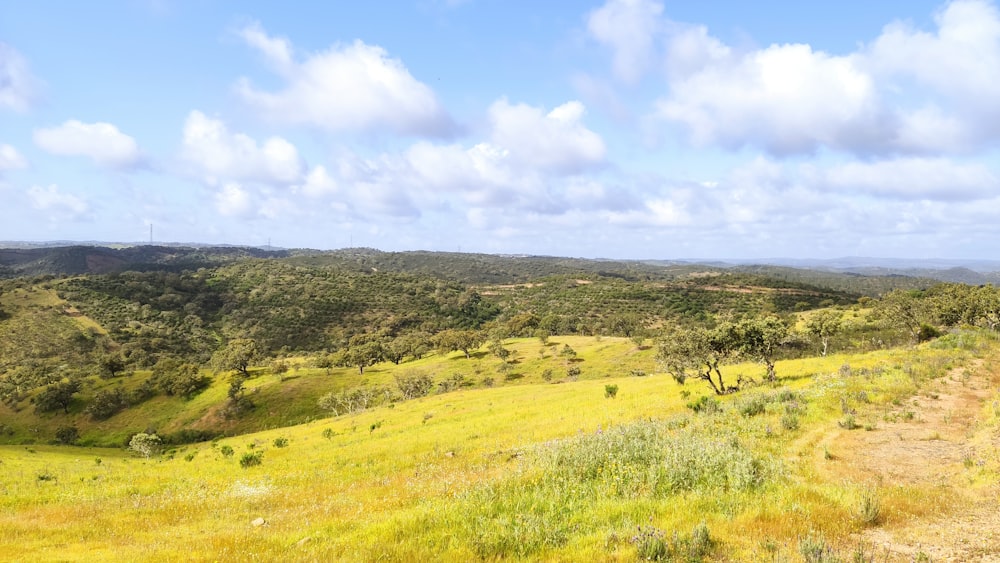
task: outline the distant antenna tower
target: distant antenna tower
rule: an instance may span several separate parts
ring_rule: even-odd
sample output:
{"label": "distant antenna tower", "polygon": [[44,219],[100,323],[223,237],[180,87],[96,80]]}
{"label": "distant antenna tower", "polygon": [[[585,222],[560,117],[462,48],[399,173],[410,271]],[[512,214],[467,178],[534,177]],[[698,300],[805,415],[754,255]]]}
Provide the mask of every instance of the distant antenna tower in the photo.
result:
{"label": "distant antenna tower", "polygon": [[153,225],[151,222],[150,226],[149,243],[151,246],[153,243]]}

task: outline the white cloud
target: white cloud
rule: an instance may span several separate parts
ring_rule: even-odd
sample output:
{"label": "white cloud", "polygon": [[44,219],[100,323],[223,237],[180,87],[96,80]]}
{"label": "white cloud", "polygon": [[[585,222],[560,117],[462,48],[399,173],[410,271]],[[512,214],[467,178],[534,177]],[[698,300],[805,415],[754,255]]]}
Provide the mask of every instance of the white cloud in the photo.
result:
{"label": "white cloud", "polygon": [[392,58],[383,48],[366,44],[360,40],[348,45],[336,45],[325,51],[311,54],[300,63],[294,60],[291,44],[287,40],[272,38],[258,25],[251,25],[239,33],[248,44],[263,54],[266,60],[286,82],[284,89],[276,92],[258,90],[245,78],[236,85],[239,96],[269,119],[287,123],[312,126],[333,131],[390,131],[403,134],[445,136],[454,133],[455,126],[430,87],[414,78],[400,60]]}
{"label": "white cloud", "polygon": [[27,167],[27,161],[13,146],[6,144],[0,144],[0,173],[1,175],[4,171],[18,169]]}
{"label": "white cloud", "polygon": [[660,27],[663,8],[662,4],[645,0],[609,0],[604,5],[589,14],[587,22],[588,31],[599,42],[610,47],[613,52],[613,69],[618,78],[629,83],[635,83],[649,66],[653,53],[654,42]]}
{"label": "white cloud", "polygon": [[338,191],[338,185],[335,179],[331,177],[324,166],[320,165],[312,169],[306,177],[304,184],[299,188],[301,192],[307,196],[315,198],[336,194]]}
{"label": "white cloud", "polygon": [[995,101],[1000,95],[1000,13],[994,3],[984,0],[957,0],[949,3],[934,17],[938,28],[935,34],[915,29],[906,23],[898,22],[888,25],[869,49],[872,64],[877,71],[907,75],[963,102],[995,106]]}
{"label": "white cloud", "polygon": [[929,199],[939,201],[977,199],[1000,194],[1000,178],[982,164],[959,164],[943,158],[903,158],[872,163],[852,162],[832,167],[824,173],[823,183],[830,189],[856,192],[901,199]]}
{"label": "white cloud", "polygon": [[47,187],[33,186],[26,192],[32,205],[36,209],[50,213],[50,220],[65,219],[74,220],[86,216],[89,211],[89,206],[86,201],[74,195],[62,192],[56,184]]}
{"label": "white cloud", "polygon": [[875,73],[886,81],[888,88],[925,101],[918,114],[907,118],[910,122],[901,142],[918,150],[925,148],[941,150],[941,133],[945,140],[960,148],[990,140],[995,141],[1000,134],[1000,108],[995,101],[1000,98],[1000,12],[992,2],[981,0],[956,0],[947,4],[935,15],[936,32],[932,33],[916,29],[907,23],[898,22],[888,25],[864,53],[866,62]]}
{"label": "white cloud", "polygon": [[282,137],[271,137],[260,146],[252,137],[239,133],[231,133],[221,120],[211,118],[198,111],[192,111],[185,122],[180,156],[202,180],[213,186],[228,180],[283,185],[292,184],[301,180],[303,164],[296,147]]}
{"label": "white cloud", "polygon": [[771,152],[781,154],[812,151],[821,146],[846,148],[878,146],[886,135],[873,81],[850,57],[839,57],[813,51],[808,45],[774,45],[765,49],[728,57],[711,59],[705,66],[673,81],[669,96],[657,103],[656,115],[686,126],[694,142],[699,145],[718,144],[735,148],[747,144],[758,144]]}
{"label": "white cloud", "polygon": [[25,59],[20,53],[6,43],[0,42],[0,109],[8,109],[20,112],[26,111],[33,103],[38,93],[38,80],[33,76]]}
{"label": "white cloud", "polygon": [[250,193],[237,183],[227,183],[215,194],[214,199],[216,209],[222,216],[245,218],[251,216],[254,210],[254,203]]}
{"label": "white cloud", "polygon": [[[752,145],[778,155],[808,153],[824,148],[864,155],[917,154],[951,154],[980,150],[1000,142],[1000,59],[1000,11],[992,0],[956,0],[946,3],[935,16],[935,29],[926,31],[904,22],[892,22],[869,44],[841,55],[820,51],[807,44],[774,44],[760,49],[736,49],[713,37],[705,26],[675,22],[662,15],[662,5],[644,0],[610,0],[602,7],[589,14],[588,30],[614,54],[613,71],[622,79],[634,83],[658,61],[665,71],[665,91],[654,105],[652,122],[663,121],[679,125],[695,146],[719,146],[734,149]],[[599,101],[594,85],[578,79],[579,89]]]}
{"label": "white cloud", "polygon": [[142,161],[138,145],[133,138],[123,133],[113,124],[101,122],[88,124],[75,120],[69,120],[59,126],[35,131],[33,137],[36,144],[43,149],[53,154],[68,156],[84,156],[92,159],[98,166],[121,169],[136,166]]}
{"label": "white cloud", "polygon": [[491,137],[494,144],[509,152],[511,158],[519,163],[542,170],[565,174],[578,173],[603,163],[606,153],[605,145],[601,136],[587,128],[581,122],[586,109],[579,101],[571,101],[555,108],[546,114],[541,109],[523,104],[512,105],[502,98],[491,106],[489,112],[492,129]]}

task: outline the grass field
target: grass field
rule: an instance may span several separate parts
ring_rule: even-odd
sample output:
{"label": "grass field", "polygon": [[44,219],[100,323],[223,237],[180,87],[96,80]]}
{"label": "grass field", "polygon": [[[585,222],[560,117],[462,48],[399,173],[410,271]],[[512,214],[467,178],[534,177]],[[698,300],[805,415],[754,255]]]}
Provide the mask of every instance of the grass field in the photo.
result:
{"label": "grass field", "polygon": [[[176,448],[145,460],[121,449],[24,445],[0,446],[0,560],[439,560],[512,559],[569,561],[658,559],[799,560],[818,553],[849,559],[877,550],[865,543],[872,531],[892,530],[962,510],[953,500],[993,490],[1000,465],[991,446],[997,418],[994,340],[981,333],[958,333],[916,348],[778,362],[778,382],[714,400],[697,381],[681,386],[665,375],[653,375],[652,353],[620,339],[556,338],[547,348],[535,339],[513,342],[519,376],[504,382],[491,358],[432,357],[401,366],[381,365],[360,375],[299,369],[282,382],[270,375],[250,381],[263,405],[268,393],[296,393],[309,398],[283,420],[311,422]],[[891,479],[891,472],[851,460],[859,443],[892,434],[907,423],[923,434],[915,445],[946,443],[978,448],[972,459],[942,460],[948,478],[931,480]],[[389,385],[397,369],[430,371],[437,381],[461,371],[475,386],[327,419],[314,409],[318,394],[360,383]],[[981,394],[973,412],[954,413],[935,423],[933,405],[955,395],[963,384]],[[578,381],[568,381],[564,371],[545,382],[541,372],[566,365],[556,352],[565,343],[575,348],[582,372]],[[218,384],[187,404],[192,424],[210,414],[221,388]],[[728,366],[726,376],[763,373],[760,365]],[[963,413],[971,421],[953,434],[949,430]],[[493,388],[481,385],[487,375],[498,380]],[[644,377],[629,375],[634,369],[652,374]]]}

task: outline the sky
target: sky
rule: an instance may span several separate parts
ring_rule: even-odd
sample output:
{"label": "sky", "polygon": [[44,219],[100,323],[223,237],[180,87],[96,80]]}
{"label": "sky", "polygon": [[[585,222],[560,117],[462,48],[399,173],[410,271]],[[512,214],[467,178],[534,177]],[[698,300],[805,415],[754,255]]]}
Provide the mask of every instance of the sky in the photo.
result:
{"label": "sky", "polygon": [[1000,7],[995,0],[681,1],[629,0],[582,1],[456,0],[285,2],[203,0],[114,0],[87,2],[0,0],[0,240],[149,242],[183,242],[325,249],[350,247],[616,258],[832,258],[844,256],[1000,259]]}

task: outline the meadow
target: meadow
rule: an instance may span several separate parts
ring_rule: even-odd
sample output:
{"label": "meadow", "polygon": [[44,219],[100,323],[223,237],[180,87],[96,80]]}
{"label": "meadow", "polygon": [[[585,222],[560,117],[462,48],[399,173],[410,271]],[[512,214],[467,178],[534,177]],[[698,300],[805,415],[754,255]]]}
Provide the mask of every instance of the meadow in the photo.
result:
{"label": "meadow", "polygon": [[[1000,555],[976,530],[952,526],[953,537],[920,543],[920,526],[960,521],[981,508],[976,499],[993,498],[1000,464],[993,442],[1000,414],[996,395],[998,346],[992,332],[969,329],[913,347],[778,361],[778,380],[717,398],[703,382],[678,383],[657,371],[650,350],[639,350],[627,339],[578,336],[512,340],[508,344],[518,360],[512,379],[495,373],[495,358],[457,353],[364,371],[335,370],[335,376],[303,365],[282,379],[267,374],[249,381],[250,397],[287,392],[306,397],[300,413],[266,413],[278,420],[309,422],[173,447],[146,458],[120,447],[106,448],[31,444],[0,446],[0,560],[158,560],[549,560],[553,561],[716,560],[903,560]],[[325,419],[314,405],[319,394],[356,384],[389,385],[402,370],[423,370],[439,382],[460,374],[474,385]],[[881,439],[909,447],[897,454],[939,452],[910,475],[899,475],[892,460],[869,454]],[[221,389],[218,383],[185,405],[193,416],[207,416]],[[567,376],[557,348],[570,343],[582,369],[577,377]],[[731,381],[741,372],[761,380],[761,364],[734,364],[722,369]],[[82,439],[99,435],[97,425],[81,429]],[[485,376],[498,379],[493,387],[482,384]]]}

